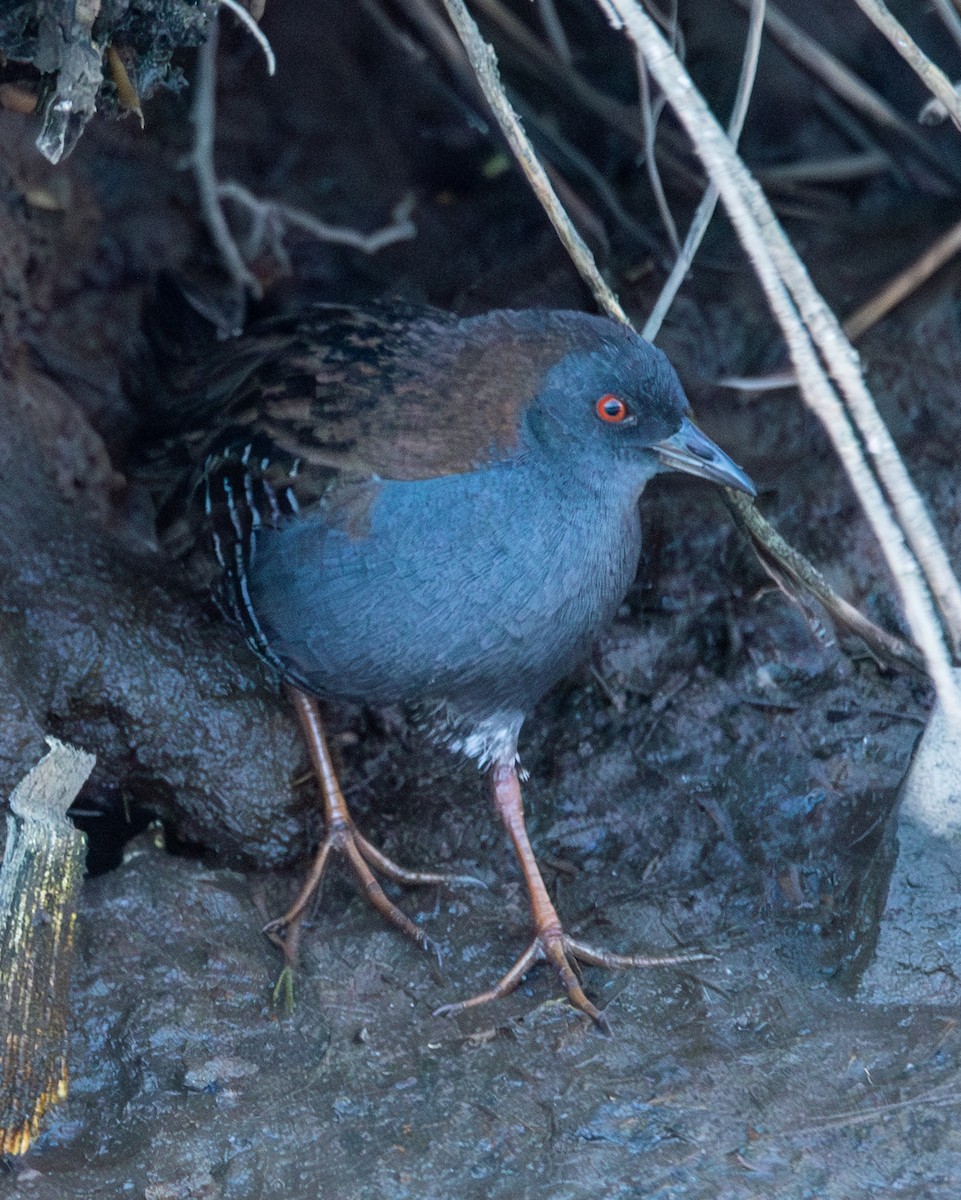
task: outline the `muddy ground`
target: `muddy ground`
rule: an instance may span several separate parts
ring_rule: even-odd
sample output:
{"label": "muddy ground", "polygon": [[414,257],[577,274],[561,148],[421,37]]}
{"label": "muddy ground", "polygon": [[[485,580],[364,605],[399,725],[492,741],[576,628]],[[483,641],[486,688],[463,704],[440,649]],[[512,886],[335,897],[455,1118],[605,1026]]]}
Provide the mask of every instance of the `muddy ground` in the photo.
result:
{"label": "muddy ground", "polygon": [[[0,668],[8,701],[0,720],[0,790],[5,794],[42,751],[45,731],[97,753],[98,765],[76,808],[91,841],[91,871],[80,905],[70,1095],[26,1157],[3,1164],[0,1195],[179,1198],[546,1198],[956,1197],[961,1186],[961,990],[946,951],[957,910],[949,851],[928,878],[926,843],[913,843],[919,888],[944,889],[923,919],[898,895],[885,916],[901,950],[874,958],[897,847],[894,805],[931,700],[923,680],[887,673],[772,586],[707,485],[661,478],[644,495],[645,551],[637,584],[592,662],[542,703],[522,737],[531,838],[572,932],[615,950],[705,950],[714,959],[625,975],[587,969],[584,984],[613,1026],[607,1038],[560,1001],[550,972],[538,968],[512,998],[447,1020],[431,1016],[434,1007],[491,985],[526,940],[525,894],[477,773],[423,742],[401,712],[328,711],[348,797],[364,830],[399,861],[474,875],[488,885],[400,896],[440,948],[435,960],[386,930],[340,876],[331,881],[307,934],[292,1013],[272,999],[278,956],[258,931],[291,896],[318,824],[295,726],[271,676],[151,547],[149,513],[124,472],[137,435],[126,387],[144,293],[156,271],[211,263],[189,174],[177,169],[190,141],[183,96],[147,104],[147,127],[94,120],[65,165],[45,167],[33,149],[34,118],[0,112],[0,385],[6,434],[0,441]],[[466,311],[532,304],[588,307],[590,302],[534,203],[448,80],[344,1],[304,18],[305,5],[269,6],[264,23],[280,60],[277,79],[265,83],[256,48],[231,33],[222,51],[218,139],[220,172],[333,220],[371,230],[410,192],[418,235],[373,257],[291,237],[292,276],[269,289],[278,304],[303,291],[329,300],[397,295]],[[748,399],[716,385],[719,377],[780,366],[781,345],[728,231],[719,227],[659,340],[678,365],[701,423],[759,482],[761,507],[850,600],[893,629],[901,622],[880,557],[822,433],[789,390]],[[961,359],[956,278],[948,271],[859,345],[880,400],[951,551],[959,551],[956,380]],[[788,224],[832,303],[848,312],[953,219],[952,185],[922,170],[792,202]],[[660,257],[619,229],[600,250],[629,310],[642,316],[660,286]],[[789,124],[772,97],[791,93],[797,141],[819,129],[790,77],[762,97],[745,144],[762,164]],[[910,112],[913,86],[858,27],[859,45]],[[626,151],[612,140],[606,161],[627,190]],[[640,180],[634,200],[655,232]],[[265,251],[257,270],[280,275]],[[692,32],[692,63],[706,61]]]}

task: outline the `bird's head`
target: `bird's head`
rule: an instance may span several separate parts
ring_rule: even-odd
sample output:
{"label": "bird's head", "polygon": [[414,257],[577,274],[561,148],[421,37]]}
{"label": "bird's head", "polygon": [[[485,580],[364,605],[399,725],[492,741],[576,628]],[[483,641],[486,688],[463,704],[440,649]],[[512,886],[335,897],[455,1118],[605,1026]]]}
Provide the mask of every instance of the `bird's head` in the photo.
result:
{"label": "bird's head", "polygon": [[558,360],[543,373],[536,396],[530,401],[525,418],[533,439],[546,444],[564,443],[568,457],[573,455],[604,470],[605,466],[624,468],[628,473],[636,472],[639,483],[665,470],[677,470],[754,495],[757,491],[747,474],[689,419],[689,405],[678,376],[664,354],[631,330],[605,319],[578,313],[553,312],[540,314],[545,332],[561,350]]}

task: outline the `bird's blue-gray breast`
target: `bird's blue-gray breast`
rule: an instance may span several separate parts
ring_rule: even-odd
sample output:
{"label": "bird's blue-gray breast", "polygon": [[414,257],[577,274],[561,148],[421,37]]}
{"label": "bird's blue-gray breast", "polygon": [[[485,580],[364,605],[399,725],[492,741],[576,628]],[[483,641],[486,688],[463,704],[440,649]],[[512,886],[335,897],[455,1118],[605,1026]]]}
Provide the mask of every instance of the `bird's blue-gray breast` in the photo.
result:
{"label": "bird's blue-gray breast", "polygon": [[616,468],[606,476],[569,470],[533,455],[480,471],[413,482],[377,481],[347,489],[341,509],[336,498],[281,528],[261,531],[249,572],[250,600],[270,649],[302,685],[319,694],[353,697],[375,703],[407,701],[444,706],[456,722],[476,723],[495,716],[519,727],[521,716],[586,653],[595,632],[613,616],[636,571],[641,543],[636,499],[644,482],[636,469],[621,479]]}

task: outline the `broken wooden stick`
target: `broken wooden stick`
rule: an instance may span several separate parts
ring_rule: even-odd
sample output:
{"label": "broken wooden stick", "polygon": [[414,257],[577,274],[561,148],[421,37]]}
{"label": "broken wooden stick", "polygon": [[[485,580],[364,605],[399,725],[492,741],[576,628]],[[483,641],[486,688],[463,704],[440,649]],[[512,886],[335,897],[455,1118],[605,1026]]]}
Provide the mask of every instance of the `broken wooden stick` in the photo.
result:
{"label": "broken wooden stick", "polygon": [[69,1035],[69,987],[76,917],[76,900],[85,865],[86,837],[64,815],[94,767],[95,757],[48,736],[50,750],[16,787],[10,798],[6,847],[0,871],[0,1154],[22,1155],[38,1132],[43,1115],[67,1094]]}

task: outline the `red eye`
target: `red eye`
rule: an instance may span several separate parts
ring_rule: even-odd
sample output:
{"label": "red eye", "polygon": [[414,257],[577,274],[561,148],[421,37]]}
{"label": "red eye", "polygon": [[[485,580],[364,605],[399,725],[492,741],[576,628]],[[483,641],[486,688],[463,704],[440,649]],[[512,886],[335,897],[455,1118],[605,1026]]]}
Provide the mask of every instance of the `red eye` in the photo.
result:
{"label": "red eye", "polygon": [[596,402],[596,413],[601,420],[610,423],[620,423],[628,416],[628,406],[623,400],[612,394],[605,394]]}

